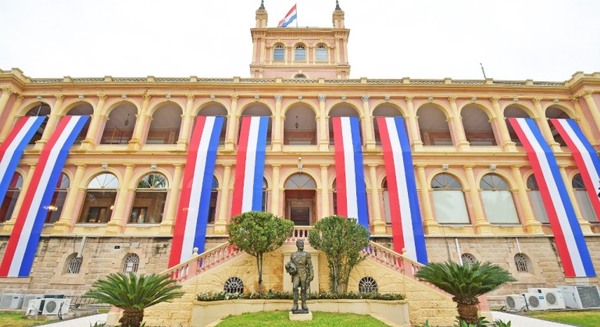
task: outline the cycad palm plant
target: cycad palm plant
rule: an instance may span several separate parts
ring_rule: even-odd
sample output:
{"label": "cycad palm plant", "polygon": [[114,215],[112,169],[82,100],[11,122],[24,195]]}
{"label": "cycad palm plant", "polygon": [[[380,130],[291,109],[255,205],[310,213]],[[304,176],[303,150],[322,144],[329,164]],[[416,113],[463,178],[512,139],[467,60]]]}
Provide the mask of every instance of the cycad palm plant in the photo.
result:
{"label": "cycad palm plant", "polygon": [[489,262],[482,263],[478,262],[460,264],[450,261],[442,263],[431,263],[421,268],[416,275],[419,278],[429,282],[453,296],[453,301],[457,303],[457,308],[460,319],[470,324],[477,324],[478,320],[478,307],[479,301],[477,297],[493,290],[505,283],[511,281],[515,281],[508,271],[500,267]]}
{"label": "cycad palm plant", "polygon": [[155,274],[138,276],[133,273],[126,274],[118,273],[114,273],[109,275],[104,279],[97,280],[86,294],[86,296],[114,306],[123,309],[123,316],[119,321],[122,327],[139,327],[144,317],[144,309],[153,305],[180,297],[184,294],[180,289],[180,285],[175,284],[175,281],[171,280],[168,275],[159,275]]}

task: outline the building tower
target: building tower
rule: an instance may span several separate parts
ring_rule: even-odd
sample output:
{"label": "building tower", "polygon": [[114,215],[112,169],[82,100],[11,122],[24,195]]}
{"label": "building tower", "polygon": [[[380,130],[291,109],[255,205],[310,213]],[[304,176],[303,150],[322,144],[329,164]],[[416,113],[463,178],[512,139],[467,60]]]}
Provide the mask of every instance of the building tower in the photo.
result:
{"label": "building tower", "polygon": [[268,15],[263,2],[256,12],[256,27],[251,29],[253,44],[253,51],[252,62],[250,66],[252,78],[272,78],[345,79],[349,79],[350,66],[348,62],[347,46],[349,35],[349,29],[345,29],[344,24],[345,14],[336,0],[336,7],[332,15],[333,28],[309,27],[289,27],[285,28],[267,27]]}

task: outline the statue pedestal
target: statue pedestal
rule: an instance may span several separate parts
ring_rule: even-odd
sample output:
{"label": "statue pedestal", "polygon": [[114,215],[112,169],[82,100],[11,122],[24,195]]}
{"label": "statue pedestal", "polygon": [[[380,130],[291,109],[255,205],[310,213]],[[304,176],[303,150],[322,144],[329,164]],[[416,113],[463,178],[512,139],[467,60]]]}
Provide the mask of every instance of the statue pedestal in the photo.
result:
{"label": "statue pedestal", "polygon": [[313,315],[311,311],[310,311],[306,313],[297,313],[295,314],[291,311],[290,310],[288,315],[290,321],[310,321],[313,319]]}

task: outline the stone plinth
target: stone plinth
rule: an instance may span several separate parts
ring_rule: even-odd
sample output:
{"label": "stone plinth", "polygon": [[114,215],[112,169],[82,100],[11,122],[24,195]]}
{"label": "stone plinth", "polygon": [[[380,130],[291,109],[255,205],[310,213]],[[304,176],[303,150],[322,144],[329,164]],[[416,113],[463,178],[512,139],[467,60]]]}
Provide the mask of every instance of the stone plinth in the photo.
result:
{"label": "stone plinth", "polygon": [[294,313],[291,311],[289,311],[289,320],[292,321],[310,321],[313,319],[313,315],[311,311],[310,311],[306,313]]}

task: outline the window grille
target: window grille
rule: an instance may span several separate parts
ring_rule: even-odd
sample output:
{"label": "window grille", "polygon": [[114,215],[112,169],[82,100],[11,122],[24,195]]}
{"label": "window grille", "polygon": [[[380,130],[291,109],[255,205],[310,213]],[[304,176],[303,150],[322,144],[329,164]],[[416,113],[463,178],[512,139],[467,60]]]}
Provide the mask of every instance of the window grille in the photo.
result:
{"label": "window grille", "polygon": [[244,287],[243,282],[240,278],[236,277],[229,277],[231,278],[227,279],[224,285],[224,292],[228,294],[232,294],[236,293],[241,294],[244,292]]}
{"label": "window grille", "polygon": [[135,273],[138,271],[139,263],[139,256],[136,254],[127,254],[124,259],[123,262],[123,272],[126,273],[132,272]]}
{"label": "window grille", "polygon": [[532,273],[531,272],[531,265],[528,256],[522,253],[517,253],[514,258],[515,264],[518,272]]}
{"label": "window grille", "polygon": [[359,292],[360,293],[373,293],[378,292],[378,286],[376,281],[371,277],[363,277],[359,282],[358,286]]}
{"label": "window grille", "polygon": [[461,255],[461,259],[463,263],[464,264],[471,265],[477,261],[477,260],[474,255],[473,255],[469,253],[464,253]]}
{"label": "window grille", "polygon": [[82,257],[78,257],[76,253],[72,253],[67,259],[67,260],[65,272],[67,274],[78,274],[80,271],[83,259]]}

